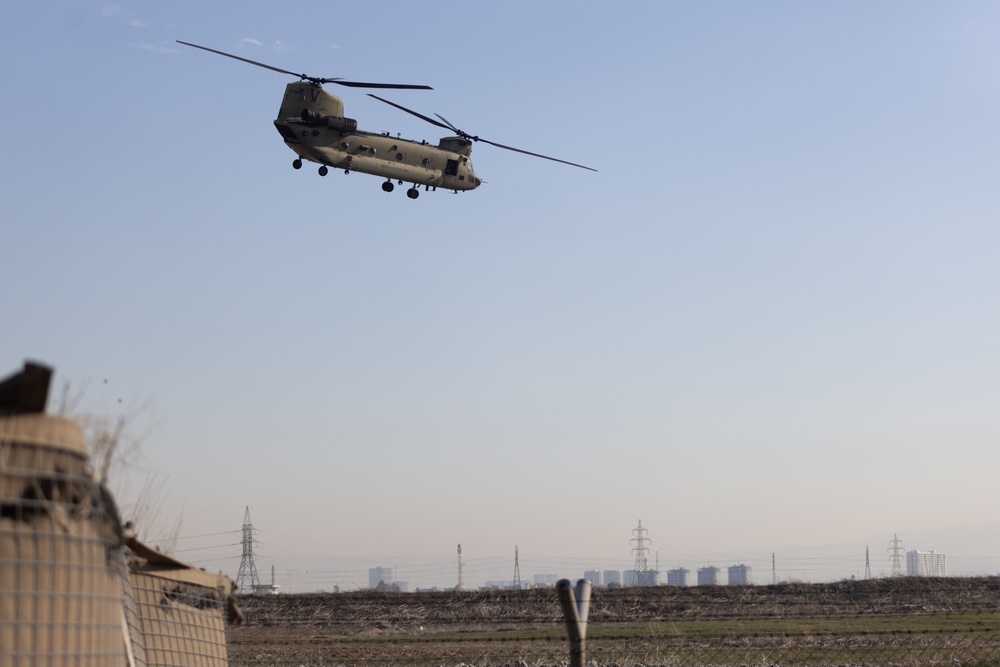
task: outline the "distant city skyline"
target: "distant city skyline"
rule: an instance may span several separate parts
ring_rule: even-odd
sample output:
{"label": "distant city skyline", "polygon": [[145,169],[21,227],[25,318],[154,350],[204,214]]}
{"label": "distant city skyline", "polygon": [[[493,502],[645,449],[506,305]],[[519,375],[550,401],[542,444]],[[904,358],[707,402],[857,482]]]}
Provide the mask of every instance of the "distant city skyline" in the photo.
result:
{"label": "distant city skyline", "polygon": [[[457,565],[452,555],[429,559],[391,557],[382,560],[396,562],[395,566],[357,566],[347,564],[358,559],[334,558],[338,566],[331,569],[317,563],[304,569],[284,568],[285,583],[278,581],[283,592],[304,592],[374,588],[373,576],[390,577],[386,584],[402,581],[401,590],[453,589],[457,582]],[[891,533],[882,546],[852,544],[788,549],[773,553],[777,583],[796,581],[817,583],[865,577],[865,545],[872,554],[883,548],[881,556],[870,561],[873,578],[891,577]],[[964,576],[1000,575],[1000,521],[995,524],[958,526],[919,534],[921,539],[960,546],[963,540],[982,543],[983,538],[990,537],[997,546],[997,552],[965,556],[948,554],[948,563],[961,562],[957,569],[945,567],[943,551],[911,549],[904,533],[898,533],[906,564],[905,576]],[[633,557],[623,554],[620,568],[578,564],[596,562],[585,557],[564,558],[544,556],[544,563],[563,565],[541,571],[534,570],[537,557],[521,550],[519,557],[523,587],[553,586],[558,580],[588,578],[596,586],[617,585],[628,585]],[[687,585],[698,585],[699,570],[714,570],[714,585],[730,585],[733,568],[745,568],[751,584],[764,585],[771,583],[772,552],[749,559],[720,557],[708,562],[682,562],[661,567],[649,585],[669,585],[667,577],[670,570],[687,569]],[[467,553],[463,558],[464,588],[468,590],[494,587],[505,588],[513,585],[514,560],[513,551],[508,555]],[[910,574],[910,553],[921,554],[926,562],[920,575]],[[300,553],[295,560],[318,562]],[[274,563],[281,579],[282,564]]]}

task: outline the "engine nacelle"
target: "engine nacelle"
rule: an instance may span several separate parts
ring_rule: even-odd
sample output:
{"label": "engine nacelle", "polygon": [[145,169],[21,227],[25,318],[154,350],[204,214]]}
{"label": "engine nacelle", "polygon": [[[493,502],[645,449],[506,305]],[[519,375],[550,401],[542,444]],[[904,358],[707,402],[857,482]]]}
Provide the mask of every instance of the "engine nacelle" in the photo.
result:
{"label": "engine nacelle", "polygon": [[438,146],[439,148],[457,153],[466,157],[470,157],[472,142],[465,138],[464,137],[445,137],[440,139]]}
{"label": "engine nacelle", "polygon": [[326,127],[344,134],[354,133],[357,129],[357,121],[354,119],[343,117],[323,115],[307,108],[302,110],[301,117],[303,121],[312,127]]}

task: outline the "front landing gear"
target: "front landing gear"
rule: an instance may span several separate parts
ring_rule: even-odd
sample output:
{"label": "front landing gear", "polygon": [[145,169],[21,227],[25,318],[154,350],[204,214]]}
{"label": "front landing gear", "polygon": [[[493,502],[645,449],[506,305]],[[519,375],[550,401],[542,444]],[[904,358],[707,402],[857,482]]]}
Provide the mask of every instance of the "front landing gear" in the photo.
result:
{"label": "front landing gear", "polygon": [[382,183],[382,190],[385,192],[392,192],[394,189],[394,185],[390,180]]}
{"label": "front landing gear", "polygon": [[321,176],[326,176],[328,173],[328,169],[326,165],[321,165],[318,170],[318,174]]}
{"label": "front landing gear", "polygon": [[417,199],[419,196],[419,191],[416,187],[412,187],[407,190],[407,194],[408,198],[413,199]]}
{"label": "front landing gear", "polygon": [[302,169],[300,168],[304,165],[301,159],[295,159],[292,163],[293,168],[297,170]]}

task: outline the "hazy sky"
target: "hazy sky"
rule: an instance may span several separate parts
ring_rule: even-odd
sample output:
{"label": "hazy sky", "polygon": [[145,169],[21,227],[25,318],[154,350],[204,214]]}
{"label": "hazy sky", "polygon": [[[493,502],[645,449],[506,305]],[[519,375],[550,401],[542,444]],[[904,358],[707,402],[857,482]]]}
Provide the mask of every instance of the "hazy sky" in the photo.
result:
{"label": "hazy sky", "polygon": [[[68,382],[77,412],[129,416],[143,454],[123,476],[125,504],[151,474],[160,524],[139,526],[151,539],[177,533],[177,556],[236,576],[244,506],[252,509],[261,574],[273,564],[287,591],[366,585],[368,566],[398,564],[398,577],[420,585],[454,585],[457,543],[463,544],[467,583],[512,576],[515,544],[525,581],[534,573],[630,567],[632,530],[641,519],[663,568],[748,562],[762,582],[774,551],[786,577],[819,578],[864,572],[863,544],[871,543],[873,572],[888,571],[888,542],[897,531],[907,547],[949,552],[949,570],[1000,571],[1000,550],[959,546],[941,528],[984,521],[998,533],[996,472],[1000,463],[1000,76],[1000,5],[993,1],[691,2],[380,2],[81,2],[0,4],[2,255],[0,374],[35,358],[57,367],[55,397]],[[478,144],[472,157],[486,184],[472,193],[384,194],[376,177],[291,169],[292,154],[271,125],[290,77],[179,45],[178,38],[312,75],[432,85],[434,91],[390,91],[384,96],[492,140],[593,166],[594,173]],[[437,142],[442,131],[354,91],[328,85],[364,129]],[[843,560],[819,560],[814,545],[852,544]]]}

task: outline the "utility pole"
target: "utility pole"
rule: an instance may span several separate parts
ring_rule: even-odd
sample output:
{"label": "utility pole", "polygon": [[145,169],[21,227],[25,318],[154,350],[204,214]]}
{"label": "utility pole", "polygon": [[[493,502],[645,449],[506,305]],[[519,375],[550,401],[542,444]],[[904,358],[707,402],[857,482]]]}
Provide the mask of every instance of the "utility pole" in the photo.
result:
{"label": "utility pole", "polygon": [[260,584],[253,553],[253,528],[249,512],[249,508],[247,505],[242,530],[242,558],[236,581],[236,588],[238,592],[246,594],[255,592]]}
{"label": "utility pole", "polygon": [[520,573],[519,568],[519,562],[518,547],[519,546],[515,545],[515,556],[514,567],[513,590],[521,590],[522,586]]}
{"label": "utility pole", "polygon": [[776,566],[775,555],[773,551],[772,554],[772,585],[777,584],[776,571]]}
{"label": "utility pole", "polygon": [[641,520],[639,520],[637,528],[632,531],[637,536],[629,541],[636,544],[632,549],[635,554],[635,563],[634,567],[635,573],[635,580],[631,585],[646,585],[646,573],[648,568],[646,552],[649,550],[645,545],[646,540],[645,533],[648,531],[642,527]]}
{"label": "utility pole", "polygon": [[892,554],[890,559],[892,567],[891,572],[891,577],[898,577],[903,575],[902,564],[902,553],[903,555],[902,541],[898,539],[898,535],[894,533],[894,538],[890,542],[891,546],[888,550]]}
{"label": "utility pole", "polygon": [[463,566],[462,557],[462,549],[461,544],[458,544],[457,549],[458,582],[455,590],[459,591],[463,590],[463,575],[462,570]]}

